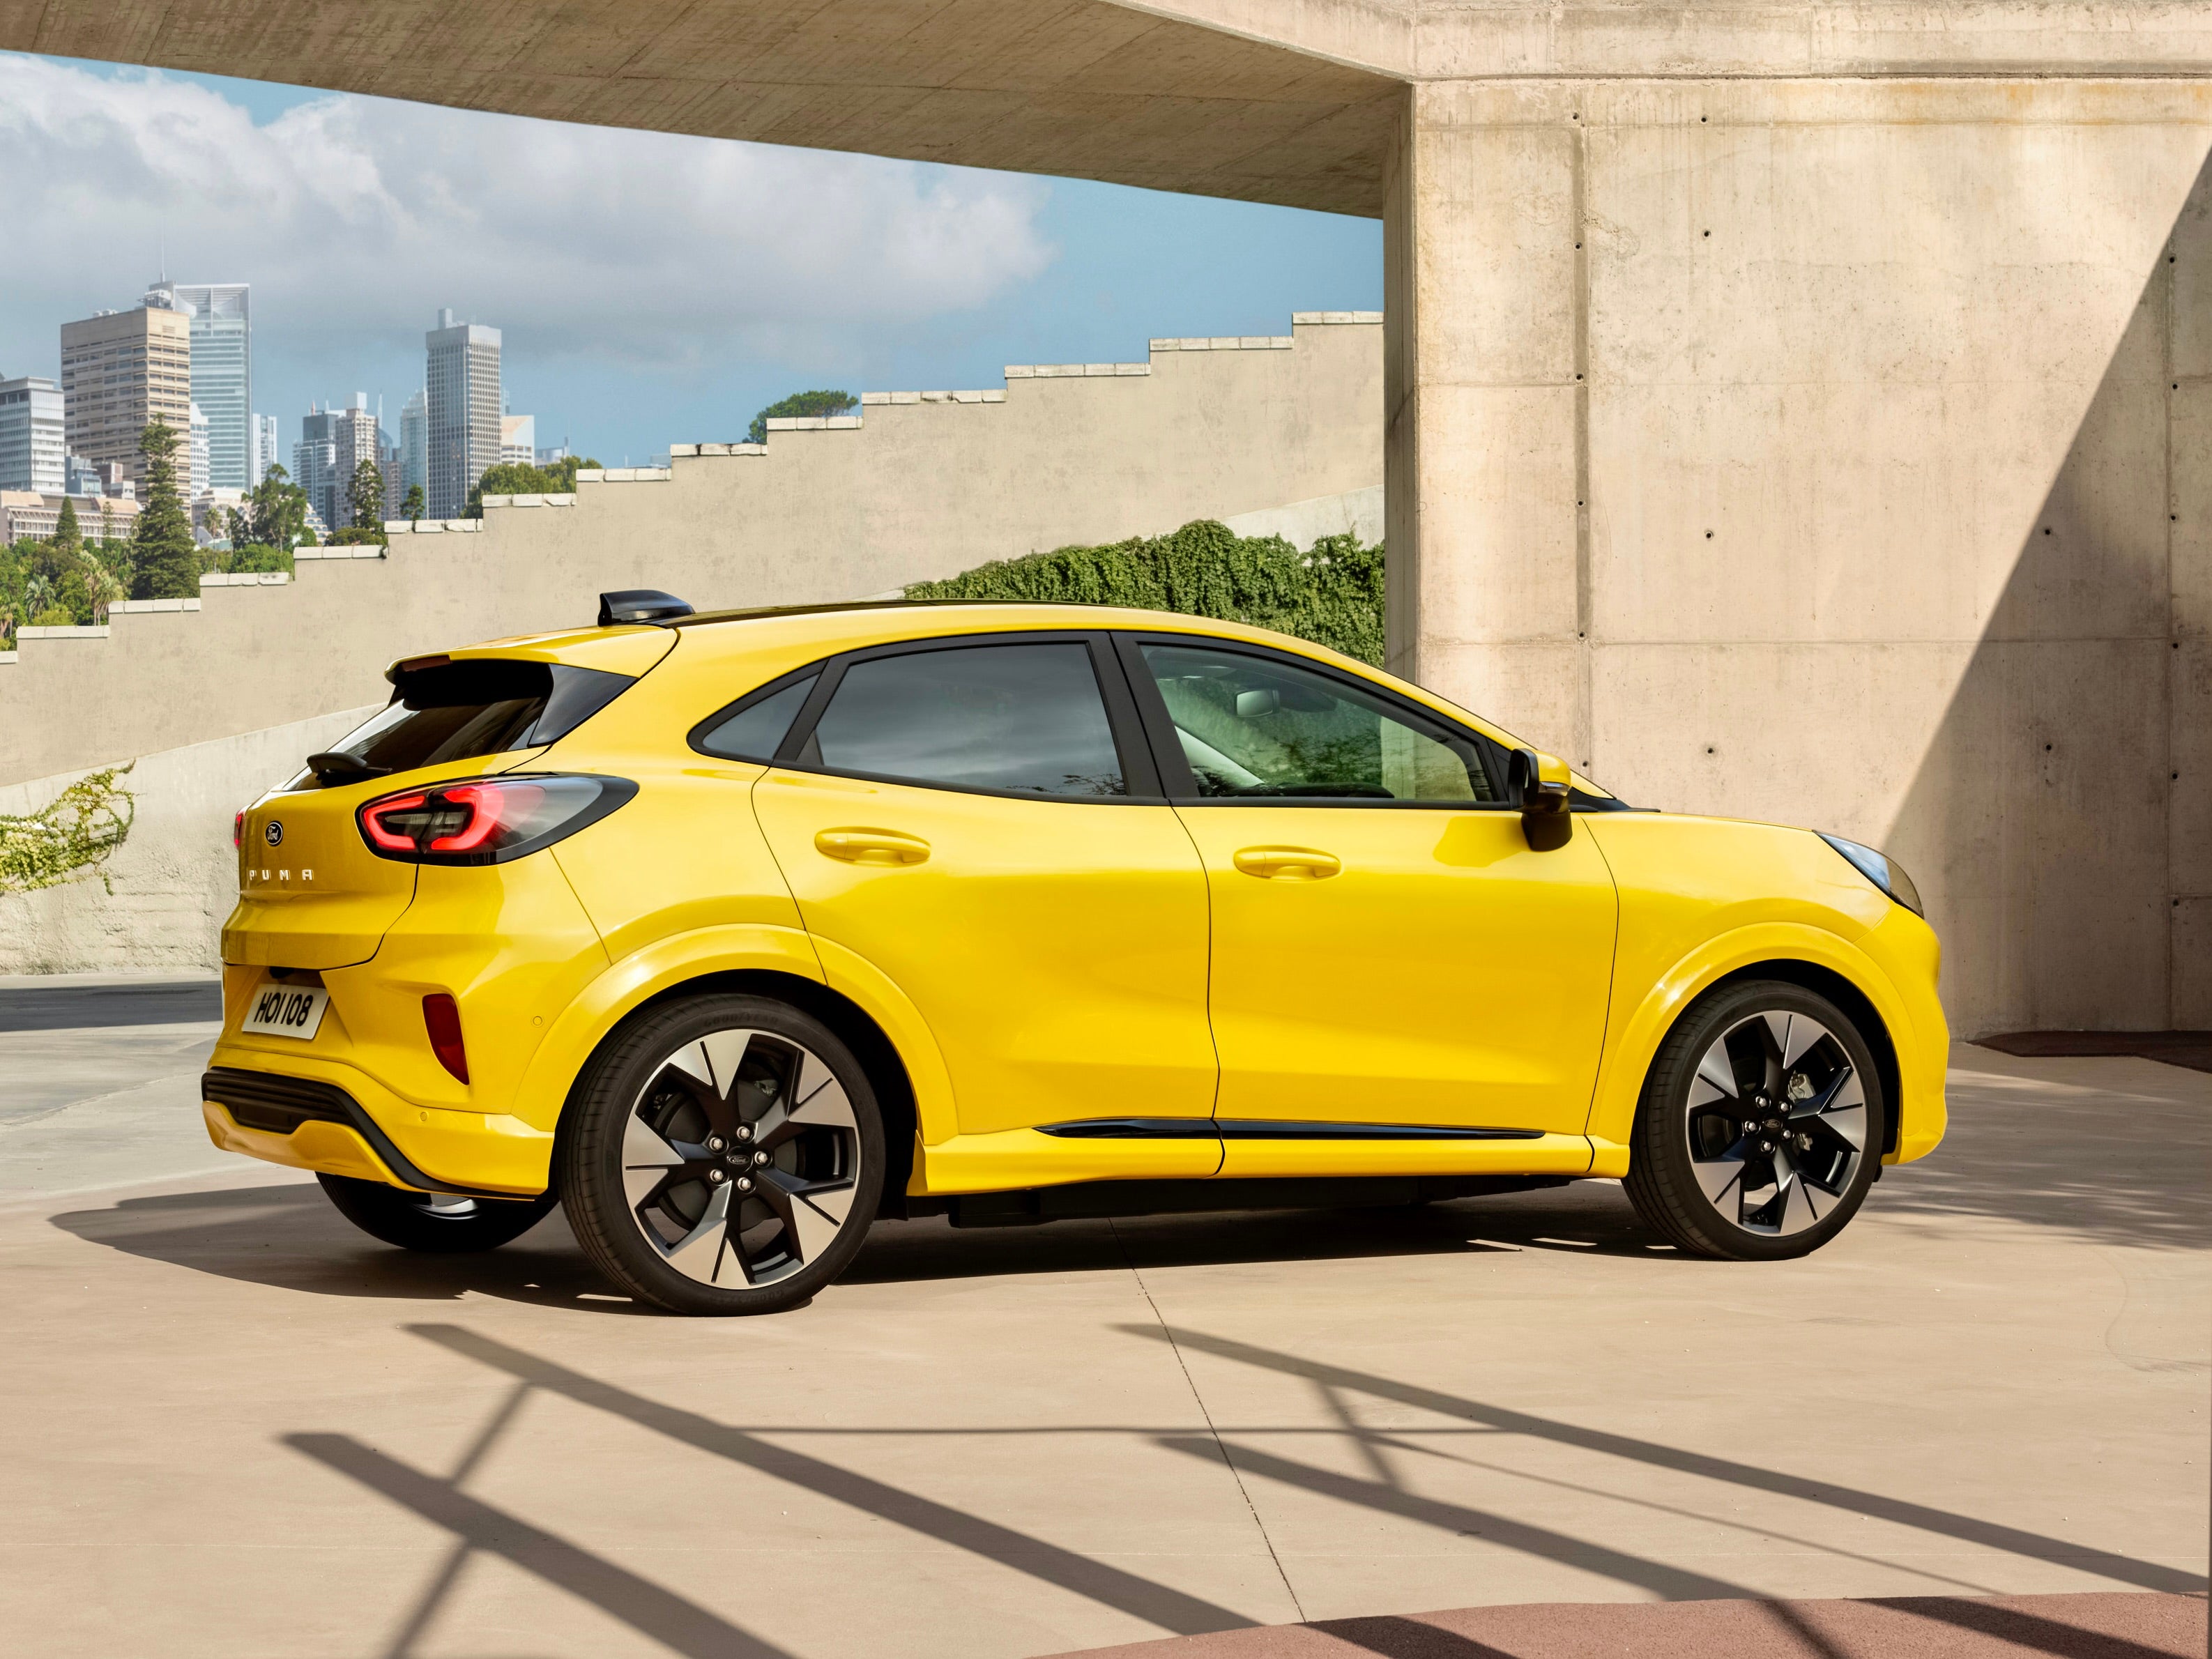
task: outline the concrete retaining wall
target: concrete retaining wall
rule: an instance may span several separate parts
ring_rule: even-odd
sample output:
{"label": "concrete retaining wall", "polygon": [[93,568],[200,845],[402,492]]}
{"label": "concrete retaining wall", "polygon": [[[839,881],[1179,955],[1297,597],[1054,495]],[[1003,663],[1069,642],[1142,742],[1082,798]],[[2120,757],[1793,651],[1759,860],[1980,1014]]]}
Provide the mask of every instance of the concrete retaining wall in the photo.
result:
{"label": "concrete retaining wall", "polygon": [[0,663],[0,784],[43,778],[301,720],[371,699],[392,659],[459,643],[590,622],[600,590],[646,586],[675,592],[702,609],[847,599],[1035,550],[1164,532],[1194,519],[1232,517],[1378,488],[1382,477],[1382,331],[1376,313],[1300,313],[1285,337],[1157,341],[1143,363],[1011,366],[1005,386],[975,392],[868,392],[860,416],[775,423],[769,445],[675,445],[670,467],[582,474],[574,497],[490,497],[483,520],[395,526],[388,558],[374,547],[311,550],[292,582],[209,582],[193,611],[118,613],[106,629],[26,639],[14,663]]}

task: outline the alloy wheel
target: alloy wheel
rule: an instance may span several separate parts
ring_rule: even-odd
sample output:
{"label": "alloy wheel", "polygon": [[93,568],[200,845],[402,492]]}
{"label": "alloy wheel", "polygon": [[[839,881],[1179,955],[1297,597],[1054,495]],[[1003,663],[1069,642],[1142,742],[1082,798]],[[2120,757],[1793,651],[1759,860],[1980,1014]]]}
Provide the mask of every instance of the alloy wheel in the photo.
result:
{"label": "alloy wheel", "polygon": [[807,1048],[787,1036],[757,1030],[728,1028],[683,1044],[654,1067],[623,1121],[621,1162],[626,1206],[644,1240],[669,1267],[702,1284],[735,1288],[769,1285],[793,1275],[830,1249],[849,1218],[859,1183],[861,1140],[853,1104],[829,1065]]}
{"label": "alloy wheel", "polygon": [[1755,1235],[1779,1238],[1801,1232],[1828,1217],[1850,1193],[1866,1148],[1869,1115],[1863,1083],[1844,1046],[1827,1027],[1801,1012],[1767,1011],[1752,1013],[1727,1027],[1702,1055],[1688,1091],[1685,1122],[1691,1170],[1707,1201],[1723,1222]]}

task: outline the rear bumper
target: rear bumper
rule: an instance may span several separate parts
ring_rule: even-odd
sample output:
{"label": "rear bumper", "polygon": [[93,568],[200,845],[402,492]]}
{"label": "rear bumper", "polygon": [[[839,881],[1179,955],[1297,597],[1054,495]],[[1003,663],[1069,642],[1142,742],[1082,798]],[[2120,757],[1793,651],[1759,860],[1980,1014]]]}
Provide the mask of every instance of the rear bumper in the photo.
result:
{"label": "rear bumper", "polygon": [[264,1069],[256,1050],[229,1054],[219,1044],[214,1066],[203,1077],[203,1111],[211,1140],[219,1147],[284,1165],[430,1191],[501,1197],[534,1196],[548,1189],[552,1136],[509,1115],[420,1107],[404,1100],[370,1077],[341,1062],[288,1055],[284,1072]]}

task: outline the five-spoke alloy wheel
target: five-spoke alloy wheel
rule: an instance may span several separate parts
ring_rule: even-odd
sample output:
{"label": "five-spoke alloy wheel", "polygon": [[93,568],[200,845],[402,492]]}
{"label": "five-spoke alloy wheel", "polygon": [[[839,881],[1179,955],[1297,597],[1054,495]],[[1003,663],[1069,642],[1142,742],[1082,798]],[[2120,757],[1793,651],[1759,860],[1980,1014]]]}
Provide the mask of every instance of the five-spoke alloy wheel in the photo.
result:
{"label": "five-spoke alloy wheel", "polygon": [[563,1124],[561,1186],[574,1232],[600,1267],[640,1299],[673,1311],[715,1315],[774,1311],[803,1301],[842,1271],[857,1250],[877,1208],[884,1160],[880,1119],[866,1074],[836,1036],[812,1017],[781,1002],[740,995],[688,997],[649,1011],[617,1035],[590,1069]]}
{"label": "five-spoke alloy wheel", "polygon": [[1863,1200],[1881,1156],[1885,1101],[1872,1054],[1853,1020],[1826,999],[1796,985],[1769,981],[1725,986],[1689,1011],[1662,1044],[1638,1108],[1626,1187],[1644,1220],[1680,1248],[1708,1256],[1767,1261],[1808,1254],[1839,1231]]}

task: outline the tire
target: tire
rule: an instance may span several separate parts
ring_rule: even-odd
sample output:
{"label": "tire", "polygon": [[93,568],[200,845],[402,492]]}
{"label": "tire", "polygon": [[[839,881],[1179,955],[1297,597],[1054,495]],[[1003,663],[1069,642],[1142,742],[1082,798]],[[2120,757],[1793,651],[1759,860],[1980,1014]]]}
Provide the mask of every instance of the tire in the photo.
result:
{"label": "tire", "polygon": [[1803,1256],[1834,1238],[1860,1207],[1879,1166],[1888,1106],[1869,1043],[1853,1020],[1826,997],[1782,981],[1748,981],[1720,988],[1691,1006],[1662,1044],[1638,1106],[1625,1188],[1644,1222],[1681,1250],[1715,1260],[1771,1261]]}
{"label": "tire", "polygon": [[563,1200],[573,1232],[599,1270],[641,1302],[672,1313],[723,1316],[778,1312],[805,1302],[840,1274],[859,1250],[876,1212],[886,1162],[880,1113],[866,1074],[843,1043],[817,1019],[787,1004],[754,995],[709,994],[682,998],[647,1010],[617,1030],[586,1069],[565,1113],[556,1152]]}
{"label": "tire", "polygon": [[379,1182],[319,1173],[317,1178],[337,1210],[359,1229],[382,1242],[404,1249],[434,1254],[467,1253],[496,1249],[522,1236],[552,1210],[557,1200],[553,1194],[526,1200],[481,1200],[421,1193]]}

